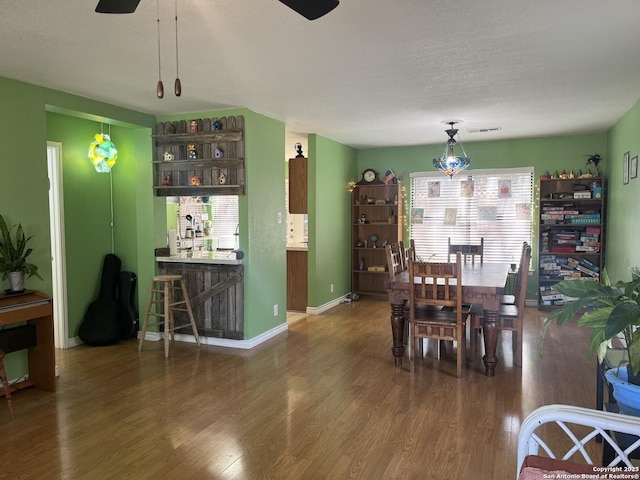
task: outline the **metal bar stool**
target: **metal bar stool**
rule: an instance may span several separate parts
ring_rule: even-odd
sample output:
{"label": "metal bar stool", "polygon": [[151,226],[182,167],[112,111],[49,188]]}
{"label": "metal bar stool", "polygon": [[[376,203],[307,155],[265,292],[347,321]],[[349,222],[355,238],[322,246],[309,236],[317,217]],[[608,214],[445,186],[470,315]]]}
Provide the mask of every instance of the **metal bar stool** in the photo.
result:
{"label": "metal bar stool", "polygon": [[[148,302],[147,309],[140,337],[138,351],[141,351],[148,326],[164,325],[164,341],[165,357],[169,357],[170,342],[174,341],[174,331],[184,328],[191,327],[198,347],[200,347],[200,341],[192,310],[183,276],[176,274],[169,275],[157,275],[153,277]],[[173,311],[180,311],[187,312],[190,320],[189,324],[175,326]],[[152,315],[163,318],[163,321],[149,322],[149,317]],[[182,293],[182,300],[177,300],[174,296],[174,291],[179,289]],[[153,305],[163,304],[162,314],[154,310]],[[174,284],[179,281],[179,285]]]}
{"label": "metal bar stool", "polygon": [[12,403],[10,388],[6,374],[4,366],[4,360],[5,352],[0,348],[0,380],[1,380],[5,395],[7,399],[8,406],[11,418],[14,418],[13,401]]}

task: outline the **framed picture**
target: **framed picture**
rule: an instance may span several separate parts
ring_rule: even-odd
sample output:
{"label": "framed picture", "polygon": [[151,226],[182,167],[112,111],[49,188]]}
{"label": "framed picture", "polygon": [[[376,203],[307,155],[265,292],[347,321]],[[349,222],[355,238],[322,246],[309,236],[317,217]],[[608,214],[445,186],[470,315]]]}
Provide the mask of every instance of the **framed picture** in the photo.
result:
{"label": "framed picture", "polygon": [[628,184],[629,182],[629,166],[630,152],[626,152],[623,157],[623,184]]}
{"label": "framed picture", "polygon": [[632,178],[632,179],[637,177],[638,169],[638,156],[634,156],[631,160],[630,167],[630,178]]}

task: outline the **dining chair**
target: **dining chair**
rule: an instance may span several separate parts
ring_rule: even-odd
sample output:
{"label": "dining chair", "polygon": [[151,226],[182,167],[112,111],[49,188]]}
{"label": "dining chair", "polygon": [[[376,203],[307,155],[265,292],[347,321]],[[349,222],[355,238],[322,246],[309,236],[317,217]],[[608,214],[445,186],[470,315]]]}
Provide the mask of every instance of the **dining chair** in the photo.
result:
{"label": "dining chair", "polygon": [[524,257],[526,248],[529,244],[525,241],[523,244],[521,254],[519,261],[519,266],[516,274],[514,290],[514,294],[506,294],[501,296],[501,304],[510,305],[516,305],[516,297],[515,292],[517,292],[519,288],[520,283],[522,274],[528,274],[529,266],[528,264],[524,265]]}
{"label": "dining chair", "polygon": [[[463,308],[462,299],[462,277],[461,273],[462,255],[458,251],[455,263],[418,262],[409,257],[409,278],[414,280],[409,293],[409,339],[408,343],[410,366],[411,372],[415,371],[416,339],[423,339],[446,340],[456,342],[456,375],[459,379],[462,375],[462,367],[465,359],[466,323],[469,313],[468,309]],[[433,308],[419,308],[420,306],[437,307]]]}
{"label": "dining chair", "polygon": [[397,246],[398,244],[398,249],[400,265],[402,271],[407,270],[408,268],[408,250],[405,246],[404,241],[400,240],[399,240]]}
{"label": "dining chair", "polygon": [[[515,366],[522,367],[523,326],[525,307],[526,294],[528,283],[528,273],[523,273],[516,295],[516,305],[501,305],[499,310],[498,323],[497,327],[499,331],[512,331],[512,347],[514,362]],[[470,359],[474,362],[477,352],[477,334],[482,328],[483,313],[473,305],[471,310],[470,333]],[[524,250],[523,260],[525,265],[528,265],[531,257],[531,246],[527,245]]]}
{"label": "dining chair", "polygon": [[385,253],[387,261],[387,266],[389,277],[389,279],[393,279],[393,277],[402,271],[402,267],[400,258],[400,254],[395,245],[387,244],[385,247]]}
{"label": "dining chair", "polygon": [[451,260],[451,255],[456,253],[461,252],[463,256],[464,264],[467,260],[467,256],[471,257],[472,264],[475,264],[475,257],[478,256],[480,260],[480,263],[483,263],[484,254],[483,256],[484,239],[482,236],[480,240],[480,244],[452,244],[449,236],[448,241],[448,248],[447,261],[450,262]]}

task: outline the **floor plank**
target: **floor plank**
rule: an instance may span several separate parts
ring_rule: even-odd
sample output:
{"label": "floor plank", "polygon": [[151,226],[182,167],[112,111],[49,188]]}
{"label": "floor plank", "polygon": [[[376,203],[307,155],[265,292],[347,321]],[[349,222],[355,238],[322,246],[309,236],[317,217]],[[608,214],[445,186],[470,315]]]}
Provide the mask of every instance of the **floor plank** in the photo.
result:
{"label": "floor plank", "polygon": [[176,342],[169,359],[164,359],[162,342],[146,342],[140,353],[134,340],[107,347],[80,346],[55,352],[60,372],[56,394],[29,388],[14,394],[15,420],[0,409],[0,478],[43,479],[344,479],[442,479],[505,480],[515,478],[517,437],[520,423],[536,406],[562,402],[592,408],[595,402],[595,363],[587,358],[589,331],[570,325],[550,330],[540,359],[538,339],[545,313],[527,307],[522,369],[514,367],[509,334],[500,339],[496,377],[485,377],[481,359],[467,363],[461,379],[455,379],[455,350],[447,345],[440,360],[426,355],[414,374],[393,368],[388,304],[380,300],[365,299],[339,306],[323,314],[297,317],[286,332],[248,352]]}

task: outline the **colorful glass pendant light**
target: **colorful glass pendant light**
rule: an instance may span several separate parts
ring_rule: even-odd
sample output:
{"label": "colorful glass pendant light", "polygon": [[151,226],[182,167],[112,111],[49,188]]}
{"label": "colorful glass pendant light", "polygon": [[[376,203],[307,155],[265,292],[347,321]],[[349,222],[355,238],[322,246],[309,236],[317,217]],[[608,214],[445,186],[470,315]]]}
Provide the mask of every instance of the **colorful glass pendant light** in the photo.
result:
{"label": "colorful glass pendant light", "polygon": [[90,144],[88,152],[88,157],[98,173],[109,173],[111,169],[115,164],[118,156],[118,152],[108,134],[99,133],[94,136],[94,141]]}
{"label": "colorful glass pendant light", "polygon": [[450,125],[450,128],[445,131],[449,135],[443,156],[441,158],[432,160],[434,167],[450,177],[451,178],[460,171],[465,169],[471,164],[471,159],[467,156],[461,143],[460,146],[462,150],[463,156],[456,156],[454,153],[454,148],[457,142],[454,138],[458,131],[454,126],[457,122],[450,121],[445,123]]}

